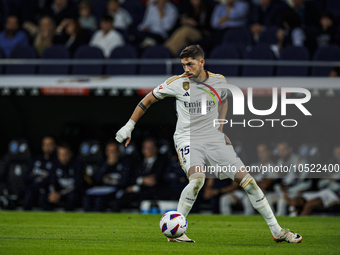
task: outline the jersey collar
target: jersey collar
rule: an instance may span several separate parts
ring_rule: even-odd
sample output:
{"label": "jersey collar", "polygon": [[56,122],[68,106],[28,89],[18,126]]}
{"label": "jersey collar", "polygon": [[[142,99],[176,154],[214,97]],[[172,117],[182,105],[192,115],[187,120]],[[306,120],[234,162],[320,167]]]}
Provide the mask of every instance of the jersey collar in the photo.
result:
{"label": "jersey collar", "polygon": [[204,81],[200,82],[198,82],[194,80],[192,80],[188,78],[191,82],[196,83],[198,85],[202,85],[202,84],[207,82],[209,79],[210,78],[209,73],[208,71],[204,70],[206,72],[207,76],[207,77]]}

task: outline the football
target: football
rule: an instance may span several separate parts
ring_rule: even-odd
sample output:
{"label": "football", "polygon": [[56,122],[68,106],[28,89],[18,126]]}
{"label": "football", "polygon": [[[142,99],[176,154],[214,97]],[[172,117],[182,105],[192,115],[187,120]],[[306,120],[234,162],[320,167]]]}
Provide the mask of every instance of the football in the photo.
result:
{"label": "football", "polygon": [[169,211],[163,215],[160,221],[160,228],[163,234],[167,237],[172,238],[176,238],[181,236],[186,232],[187,228],[187,221],[184,215],[176,211]]}

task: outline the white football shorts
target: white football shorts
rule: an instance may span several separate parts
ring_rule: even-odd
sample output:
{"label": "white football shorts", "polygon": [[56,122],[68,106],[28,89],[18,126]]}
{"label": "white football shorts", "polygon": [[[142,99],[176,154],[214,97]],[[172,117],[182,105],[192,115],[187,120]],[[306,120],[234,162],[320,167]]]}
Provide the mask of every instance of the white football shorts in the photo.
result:
{"label": "white football shorts", "polygon": [[233,180],[236,173],[238,171],[244,166],[243,162],[240,159],[235,152],[232,145],[227,145],[224,138],[213,142],[206,142],[202,143],[190,141],[183,142],[176,144],[176,148],[178,155],[179,160],[182,167],[188,177],[188,172],[191,166],[204,166],[205,171],[212,173],[218,178],[222,180],[229,178]]}

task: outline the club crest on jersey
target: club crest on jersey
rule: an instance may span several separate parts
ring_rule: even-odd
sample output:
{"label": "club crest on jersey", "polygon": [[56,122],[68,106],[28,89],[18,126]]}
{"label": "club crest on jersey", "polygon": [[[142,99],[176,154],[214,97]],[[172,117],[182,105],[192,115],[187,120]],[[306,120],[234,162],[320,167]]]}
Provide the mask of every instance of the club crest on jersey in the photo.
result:
{"label": "club crest on jersey", "polygon": [[183,82],[183,89],[185,90],[189,90],[190,87],[189,82]]}

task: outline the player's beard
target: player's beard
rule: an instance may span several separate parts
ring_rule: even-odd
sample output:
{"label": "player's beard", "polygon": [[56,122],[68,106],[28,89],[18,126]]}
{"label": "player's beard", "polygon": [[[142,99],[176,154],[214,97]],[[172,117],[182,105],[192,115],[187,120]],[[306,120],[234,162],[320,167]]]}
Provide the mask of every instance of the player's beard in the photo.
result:
{"label": "player's beard", "polygon": [[[203,82],[206,78],[204,77],[200,77],[201,73],[202,73],[202,69],[200,69],[196,75],[192,74],[192,75],[189,79],[193,80],[194,81],[199,83]],[[203,71],[204,73],[204,70]]]}
{"label": "player's beard", "polygon": [[200,77],[201,71],[200,69],[196,75],[195,74],[191,74],[193,75],[188,79],[190,79],[198,81],[200,80],[199,75]]}

